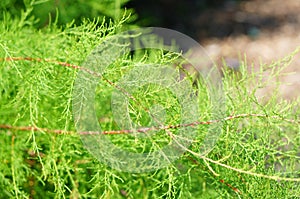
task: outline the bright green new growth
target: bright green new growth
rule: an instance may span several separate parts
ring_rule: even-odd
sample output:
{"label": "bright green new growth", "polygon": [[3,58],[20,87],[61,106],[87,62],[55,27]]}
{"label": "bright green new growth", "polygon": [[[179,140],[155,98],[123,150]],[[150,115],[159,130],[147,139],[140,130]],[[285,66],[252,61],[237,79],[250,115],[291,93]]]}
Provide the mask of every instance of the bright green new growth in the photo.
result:
{"label": "bright green new growth", "polygon": [[[206,157],[199,155],[202,141],[209,124],[197,125],[198,135],[182,157],[168,167],[149,173],[134,174],[117,171],[98,162],[84,147],[79,136],[75,133],[56,134],[43,131],[21,131],[10,129],[0,129],[0,156],[2,163],[0,167],[0,198],[129,198],[274,198],[297,197],[300,192],[299,124],[298,120],[299,110],[299,99],[292,102],[279,100],[276,93],[268,100],[260,102],[255,95],[255,90],[266,85],[259,77],[266,70],[271,71],[270,77],[275,78],[280,76],[282,68],[287,67],[296,52],[257,72],[251,74],[246,71],[245,64],[241,66],[241,73],[237,77],[228,71],[224,71],[224,88],[226,96],[226,115],[257,114],[225,120],[222,133],[216,145]],[[75,131],[72,109],[72,93],[75,79],[79,70],[49,61],[54,60],[80,66],[93,49],[110,36],[118,32],[126,18],[119,22],[111,23],[85,21],[80,27],[69,26],[62,30],[53,25],[39,31],[19,20],[4,20],[0,27],[1,36],[0,41],[0,123],[15,126],[34,126],[42,128]],[[144,110],[141,105],[152,109],[158,119],[165,117],[161,122],[176,125],[180,120],[175,99],[169,91],[155,85],[150,85],[144,89],[137,90],[133,95],[141,104],[130,101],[130,117],[142,126],[157,125]],[[149,63],[169,64],[169,57],[177,56],[155,51],[132,60],[129,56],[124,56],[109,67],[104,76],[112,82],[118,82],[121,77],[136,65]],[[155,132],[152,142],[129,135],[107,135],[114,144],[125,149],[138,152],[156,150],[163,146],[169,138],[163,130]],[[112,117],[111,106],[111,94],[115,87],[100,79],[96,92],[96,108],[101,127],[106,131],[119,130]],[[199,107],[199,121],[209,121],[212,107],[204,84],[198,84]],[[9,60],[16,57],[50,59],[45,61],[24,60],[16,61]],[[170,130],[176,136],[177,129]]]}

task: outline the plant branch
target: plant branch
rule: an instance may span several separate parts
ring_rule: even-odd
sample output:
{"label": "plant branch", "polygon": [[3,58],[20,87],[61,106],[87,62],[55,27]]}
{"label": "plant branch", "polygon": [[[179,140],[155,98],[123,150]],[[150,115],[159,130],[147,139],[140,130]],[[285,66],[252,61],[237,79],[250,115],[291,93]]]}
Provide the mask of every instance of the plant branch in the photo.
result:
{"label": "plant branch", "polygon": [[[162,130],[175,129],[187,127],[195,127],[201,125],[209,125],[215,123],[241,118],[248,118],[252,117],[261,118],[268,118],[277,119],[288,122],[296,124],[300,124],[300,120],[289,119],[283,118],[279,116],[275,115],[272,116],[264,114],[244,113],[246,114],[241,114],[233,115],[226,117],[222,119],[205,121],[196,121],[191,123],[183,124],[162,125],[158,126],[149,127],[145,127],[137,129],[117,130],[97,132],[93,131],[85,132],[79,132],[78,134],[82,135],[97,134],[128,134],[137,132],[140,133],[145,133],[149,131],[155,131]],[[168,132],[169,135],[178,145],[191,154],[204,160],[208,165],[208,161],[209,162],[237,172],[247,174],[253,176],[260,177],[273,180],[278,180],[300,182],[300,178],[289,178],[277,176],[270,176],[263,174],[252,172],[230,166],[204,156],[193,151],[180,144],[176,138],[176,136],[170,132]],[[94,75],[101,78],[108,83],[121,91],[127,95],[127,96],[136,101],[136,99],[123,89],[118,87],[116,84],[105,78],[101,75],[95,72],[80,66],[64,62],[48,59],[35,58],[27,57],[9,57],[7,58],[0,58],[0,61],[26,61],[47,62],[57,64],[61,66],[68,67],[85,71],[92,75]],[[46,128],[42,128],[34,126],[13,126],[6,124],[0,124],[0,129],[8,129],[20,131],[43,131],[48,133],[63,134],[77,134],[73,131],[59,130],[55,130]]]}

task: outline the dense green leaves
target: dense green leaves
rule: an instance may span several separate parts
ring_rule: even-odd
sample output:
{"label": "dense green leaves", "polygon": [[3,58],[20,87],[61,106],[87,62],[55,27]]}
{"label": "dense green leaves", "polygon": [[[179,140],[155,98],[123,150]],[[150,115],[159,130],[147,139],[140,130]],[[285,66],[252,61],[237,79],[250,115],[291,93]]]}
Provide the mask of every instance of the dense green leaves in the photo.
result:
{"label": "dense green leaves", "polygon": [[[240,117],[230,117],[225,120],[221,136],[212,151],[204,157],[198,153],[204,136],[209,124],[203,122],[196,127],[199,134],[185,153],[169,167],[148,173],[135,174],[117,171],[97,161],[82,144],[80,137],[75,131],[74,119],[72,115],[72,91],[79,69],[75,69],[72,65],[81,66],[94,48],[121,29],[126,17],[114,23],[106,23],[99,20],[90,21],[86,20],[79,26],[66,26],[63,30],[52,24],[41,30],[35,29],[29,19],[24,14],[13,20],[5,18],[0,26],[0,124],[10,125],[15,127],[26,126],[69,131],[66,133],[50,133],[46,129],[21,131],[11,128],[0,127],[0,198],[125,198],[252,198],[297,197],[300,191],[299,180],[299,149],[300,145],[298,116],[299,112],[299,101],[290,102],[278,99],[276,95],[268,100],[258,100],[254,91],[266,84],[257,78],[261,73],[248,74],[243,65],[239,77],[232,77],[236,75],[224,70],[224,88],[226,95],[227,116],[245,114]],[[180,109],[174,96],[169,90],[150,84],[135,90],[133,94],[137,101],[130,100],[130,116],[137,123],[144,125],[154,125],[143,107],[152,108],[157,117],[166,117],[165,122],[177,125]],[[152,63],[169,64],[168,57],[172,56],[161,51],[152,51],[134,59],[129,55],[120,58],[108,67],[105,77],[114,82],[118,82],[123,75],[137,65]],[[99,78],[99,84],[96,91],[97,113],[101,127],[106,131],[119,130],[111,114],[111,93],[117,88]],[[143,151],[159,149],[167,137],[164,130],[159,130],[152,141],[157,141],[156,146],[150,142],[145,142],[126,135],[107,135],[115,145],[134,151]],[[209,121],[212,107],[204,84],[199,83],[197,88],[199,97],[200,121]],[[271,70],[270,79],[278,77],[280,69],[288,64],[282,59],[265,70]],[[176,128],[171,131],[176,135]],[[293,58],[292,54],[286,58]]]}

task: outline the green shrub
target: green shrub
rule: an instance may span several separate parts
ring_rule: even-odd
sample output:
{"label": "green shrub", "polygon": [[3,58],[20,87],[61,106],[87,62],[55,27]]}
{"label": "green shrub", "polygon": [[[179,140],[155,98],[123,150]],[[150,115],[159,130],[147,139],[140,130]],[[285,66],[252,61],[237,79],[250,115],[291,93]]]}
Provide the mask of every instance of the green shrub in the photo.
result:
{"label": "green shrub", "polygon": [[[110,18],[110,20],[117,21],[121,19],[124,14],[124,12],[131,13],[131,19],[125,22],[128,23],[135,18],[133,9],[125,11],[123,7],[130,0],[87,0],[89,1],[81,0],[5,0],[0,2],[0,10],[4,11],[14,17],[20,17],[21,11],[30,10],[28,13],[29,17],[35,17],[35,27],[41,28],[46,26],[52,21],[56,21],[56,25],[63,26],[72,22],[77,25],[81,24],[83,19],[103,18],[104,16],[108,22]],[[0,19],[3,19],[3,16],[0,16]]]}
{"label": "green shrub", "polygon": [[[66,26],[63,30],[50,23],[47,28],[37,30],[26,16],[26,12],[18,19],[4,18],[0,26],[1,37],[0,42],[0,145],[0,198],[152,198],[275,198],[298,197],[300,191],[299,180],[299,153],[300,141],[299,136],[298,107],[299,99],[292,102],[277,99],[276,95],[264,102],[259,101],[254,92],[266,84],[261,77],[265,69],[270,71],[270,79],[278,77],[282,68],[287,66],[297,51],[285,58],[281,59],[268,67],[261,66],[262,70],[256,73],[247,73],[245,66],[241,66],[240,78],[233,78],[231,73],[224,71],[224,87],[228,117],[223,120],[222,134],[211,152],[204,156],[200,155],[201,140],[209,125],[204,123],[197,125],[198,135],[193,143],[181,157],[168,167],[147,173],[132,173],[117,171],[101,163],[91,155],[83,145],[79,135],[75,131],[74,119],[72,115],[72,94],[74,83],[80,69],[71,66],[81,66],[94,48],[121,29],[126,17],[114,23],[104,23],[100,20],[90,21],[86,20],[79,26]],[[149,54],[134,59],[128,54],[110,65],[104,76],[115,83],[136,65],[150,63],[169,64],[171,55],[156,51],[149,51]],[[170,92],[154,86],[134,93],[136,99],[144,105],[149,106],[157,101],[165,106],[175,105],[174,109],[166,109],[166,113],[169,117],[167,121],[176,126],[176,102]],[[107,131],[118,130],[111,116],[110,96],[115,88],[113,84],[108,84],[100,78],[96,97],[99,109],[97,113],[103,129]],[[154,143],[136,142],[126,135],[108,135],[117,146],[138,151],[148,150]],[[204,85],[199,83],[198,88],[200,121],[210,120],[211,105]],[[142,124],[149,124],[148,118],[143,116],[145,110],[132,102],[131,117]],[[172,129],[175,136],[177,129]]]}

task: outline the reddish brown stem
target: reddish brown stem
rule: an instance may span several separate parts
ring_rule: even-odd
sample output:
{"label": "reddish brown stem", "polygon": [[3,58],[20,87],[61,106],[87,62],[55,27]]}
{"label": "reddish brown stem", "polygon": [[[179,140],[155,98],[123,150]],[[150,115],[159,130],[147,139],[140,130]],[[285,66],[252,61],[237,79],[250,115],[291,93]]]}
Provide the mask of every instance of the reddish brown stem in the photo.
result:
{"label": "reddish brown stem", "polygon": [[[261,114],[238,114],[240,115],[229,116],[222,119],[217,120],[203,121],[196,121],[192,123],[185,124],[169,125],[157,127],[153,126],[154,127],[146,127],[137,129],[125,130],[127,129],[121,130],[117,130],[105,131],[99,132],[95,131],[79,132],[79,134],[84,135],[108,134],[128,134],[137,132],[140,133],[145,133],[149,131],[160,130],[175,129],[187,127],[194,127],[200,125],[208,125],[214,123],[231,120],[239,118],[258,117],[263,117],[267,118],[268,117],[276,119],[281,119],[277,116],[269,116]],[[13,126],[4,124],[0,124],[0,129],[11,129],[21,131],[41,131],[58,134],[75,134],[75,132],[73,131],[57,130],[53,130],[45,128],[34,127],[30,126]],[[285,121],[299,124],[299,121],[287,119],[283,119]]]}

